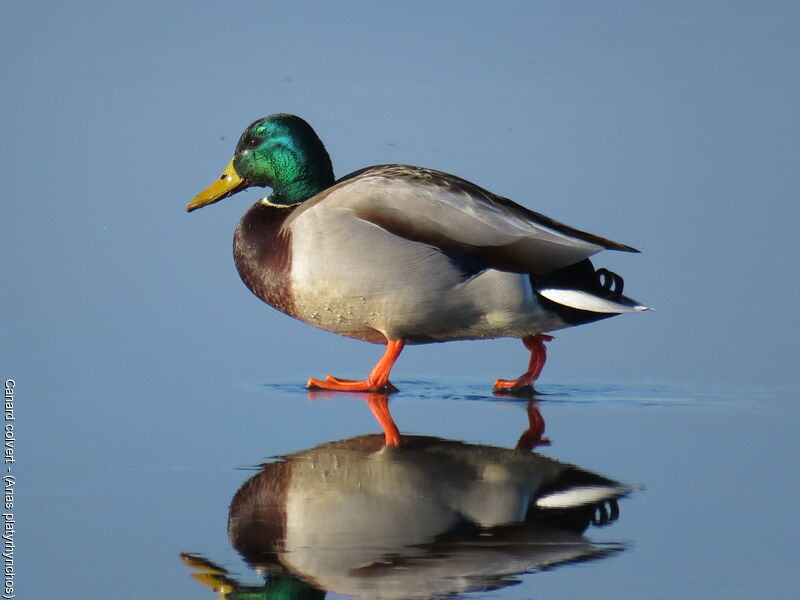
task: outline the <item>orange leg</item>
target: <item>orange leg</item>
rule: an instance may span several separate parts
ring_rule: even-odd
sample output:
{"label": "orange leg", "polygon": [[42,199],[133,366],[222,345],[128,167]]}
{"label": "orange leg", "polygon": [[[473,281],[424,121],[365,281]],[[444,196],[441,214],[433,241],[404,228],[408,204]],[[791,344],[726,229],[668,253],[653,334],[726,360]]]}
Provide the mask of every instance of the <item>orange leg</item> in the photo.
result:
{"label": "orange leg", "polygon": [[553,337],[545,334],[535,334],[537,335],[527,336],[522,338],[523,343],[527,349],[531,352],[528,369],[525,373],[515,380],[508,380],[500,379],[495,382],[494,387],[494,392],[500,393],[521,394],[528,394],[534,391],[533,384],[540,374],[546,361],[546,349],[544,343],[553,339]]}
{"label": "orange leg", "polygon": [[389,382],[389,374],[394,364],[402,351],[405,344],[404,340],[389,340],[384,354],[371,371],[367,379],[363,381],[341,379],[328,375],[325,380],[310,378],[307,382],[307,388],[311,389],[315,388],[338,391],[384,392],[385,393],[398,391],[396,387]]}
{"label": "orange leg", "polygon": [[532,450],[536,447],[550,445],[550,440],[543,437],[545,429],[545,422],[539,410],[536,402],[529,401],[526,408],[528,417],[529,426],[527,430],[523,432],[515,448],[520,449]]}
{"label": "orange leg", "polygon": [[385,445],[393,446],[397,446],[401,445],[402,441],[399,431],[389,411],[387,394],[377,393],[369,393],[366,399],[370,409],[383,430],[385,438]]}

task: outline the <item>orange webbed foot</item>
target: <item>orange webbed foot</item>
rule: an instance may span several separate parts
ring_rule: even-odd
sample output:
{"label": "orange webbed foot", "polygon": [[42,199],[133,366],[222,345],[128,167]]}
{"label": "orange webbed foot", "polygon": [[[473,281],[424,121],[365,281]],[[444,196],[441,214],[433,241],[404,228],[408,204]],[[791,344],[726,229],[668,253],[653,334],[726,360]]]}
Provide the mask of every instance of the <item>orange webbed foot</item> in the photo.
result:
{"label": "orange webbed foot", "polygon": [[341,379],[329,375],[323,380],[308,378],[306,386],[309,389],[319,389],[333,391],[366,392],[389,393],[397,392],[398,390],[391,382],[387,381],[383,382],[379,381],[375,382],[368,380],[361,381]]}
{"label": "orange webbed foot", "polygon": [[526,396],[534,393],[534,389],[532,379],[528,377],[523,376],[517,379],[513,380],[498,379],[494,384],[493,389],[494,393],[502,394]]}
{"label": "orange webbed foot", "polygon": [[339,378],[329,375],[323,380],[312,378],[308,379],[306,387],[310,389],[321,389],[335,391],[392,393],[399,390],[389,381],[390,371],[403,349],[405,342],[401,340],[388,340],[384,354],[374,367],[366,380],[360,381]]}
{"label": "orange webbed foot", "polygon": [[523,375],[516,379],[512,380],[499,379],[495,382],[493,390],[496,393],[514,395],[530,395],[534,393],[534,383],[539,376],[543,368],[546,361],[546,353],[545,342],[553,340],[552,336],[544,334],[535,334],[537,335],[523,337],[522,340],[525,346],[531,353],[528,369]]}

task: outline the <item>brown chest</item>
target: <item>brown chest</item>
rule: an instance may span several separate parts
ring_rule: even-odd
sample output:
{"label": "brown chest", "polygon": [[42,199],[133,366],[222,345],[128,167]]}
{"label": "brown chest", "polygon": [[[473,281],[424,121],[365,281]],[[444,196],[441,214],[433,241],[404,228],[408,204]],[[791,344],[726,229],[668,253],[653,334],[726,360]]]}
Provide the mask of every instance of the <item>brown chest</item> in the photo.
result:
{"label": "brown chest", "polygon": [[279,207],[257,203],[249,209],[242,218],[234,234],[233,247],[234,260],[240,276],[247,287],[258,297],[275,308],[291,316],[295,316],[294,305],[289,274],[291,269],[290,232],[283,226],[286,220],[296,207]]}

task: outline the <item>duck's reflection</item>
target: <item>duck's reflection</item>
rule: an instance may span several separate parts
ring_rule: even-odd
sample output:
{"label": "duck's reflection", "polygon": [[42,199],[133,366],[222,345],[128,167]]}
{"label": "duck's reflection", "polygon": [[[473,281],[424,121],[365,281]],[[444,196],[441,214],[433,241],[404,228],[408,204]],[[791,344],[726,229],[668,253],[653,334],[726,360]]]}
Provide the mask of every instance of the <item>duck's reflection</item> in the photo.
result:
{"label": "duck's reflection", "polygon": [[[321,445],[266,464],[237,491],[230,506],[228,528],[230,541],[248,563],[267,575],[266,585],[294,590],[289,597],[318,598],[323,590],[364,598],[430,598],[504,586],[514,582],[513,576],[565,563],[597,558],[620,550],[620,545],[595,546],[581,534],[592,524],[603,525],[617,519],[617,499],[630,489],[602,476],[526,451],[545,442],[542,437],[545,425],[534,402],[528,405],[528,427],[514,450],[421,436],[401,436],[390,416],[386,395],[370,394],[365,398],[384,430],[384,436],[367,435]],[[185,561],[203,572],[195,576],[231,598],[246,591],[219,568],[198,557],[185,555]]]}

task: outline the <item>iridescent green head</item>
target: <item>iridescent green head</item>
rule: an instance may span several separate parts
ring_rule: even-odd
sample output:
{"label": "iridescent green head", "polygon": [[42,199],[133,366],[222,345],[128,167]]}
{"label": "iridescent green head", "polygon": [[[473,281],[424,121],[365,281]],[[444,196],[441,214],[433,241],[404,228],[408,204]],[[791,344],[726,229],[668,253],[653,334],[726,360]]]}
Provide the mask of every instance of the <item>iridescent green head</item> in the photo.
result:
{"label": "iridescent green head", "polygon": [[273,192],[269,197],[270,203],[288,205],[300,203],[335,183],[331,161],[323,144],[310,125],[296,115],[276,114],[254,121],[241,135],[233,158],[219,179],[193,199],[187,206],[188,211],[216,202],[251,186],[271,187]]}

